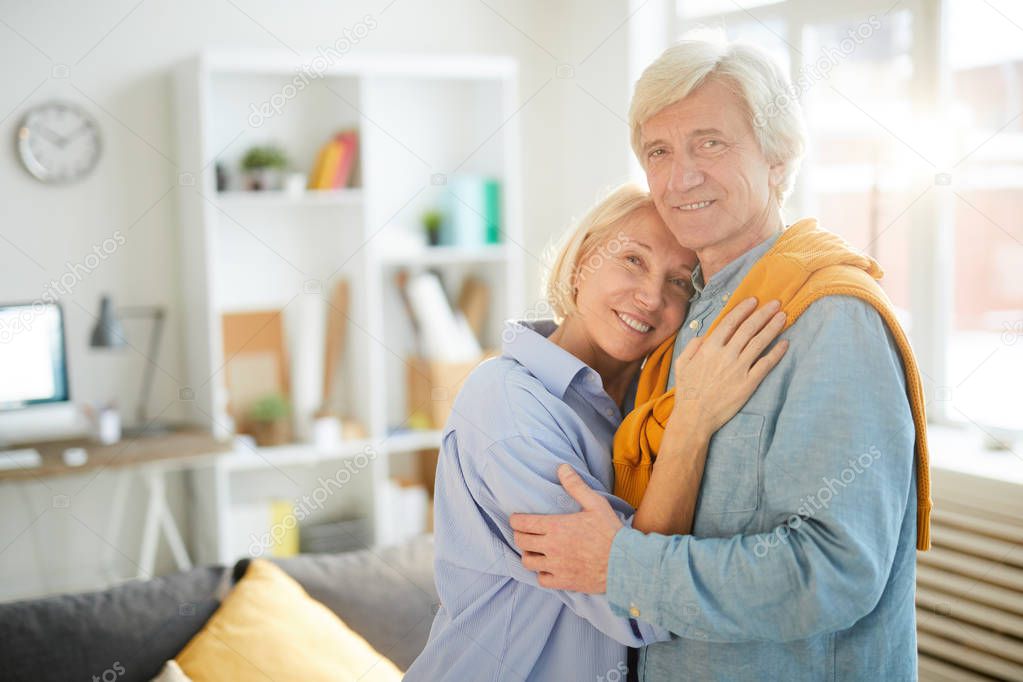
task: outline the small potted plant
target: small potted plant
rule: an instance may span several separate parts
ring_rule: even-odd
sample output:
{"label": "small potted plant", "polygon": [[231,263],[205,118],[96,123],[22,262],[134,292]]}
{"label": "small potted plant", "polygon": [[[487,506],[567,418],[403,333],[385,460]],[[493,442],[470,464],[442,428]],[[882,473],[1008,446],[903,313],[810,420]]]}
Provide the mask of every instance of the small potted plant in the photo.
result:
{"label": "small potted plant", "polygon": [[441,234],[441,230],[443,222],[443,214],[438,210],[430,210],[423,214],[422,221],[427,237],[427,241],[430,246],[436,246],[440,244]]}
{"label": "small potted plant", "polygon": [[242,168],[246,175],[248,189],[254,191],[279,189],[281,185],[281,176],[287,165],[287,158],[279,148],[272,146],[257,146],[248,150],[241,161]]}
{"label": "small potted plant", "polygon": [[290,406],[286,397],[279,393],[271,393],[258,400],[251,406],[246,415],[249,429],[259,446],[279,445],[288,442],[290,435],[290,423],[288,418],[290,414]]}

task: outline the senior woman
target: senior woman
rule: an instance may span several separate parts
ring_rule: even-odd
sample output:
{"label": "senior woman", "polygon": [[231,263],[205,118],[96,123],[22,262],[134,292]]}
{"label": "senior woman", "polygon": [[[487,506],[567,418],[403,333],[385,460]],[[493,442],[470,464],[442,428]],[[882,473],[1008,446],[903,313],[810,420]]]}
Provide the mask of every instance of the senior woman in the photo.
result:
{"label": "senior woman", "polygon": [[701,353],[698,342],[684,349],[675,370],[691,390],[670,417],[654,471],[639,510],[613,495],[612,440],[623,415],[632,409],[638,372],[646,356],[677,331],[687,311],[695,255],[678,244],[656,211],[647,191],[624,185],[591,210],[565,242],[547,284],[548,299],[561,322],[510,322],[505,330],[502,357],[481,364],[465,381],[443,433],[436,483],[436,583],[441,602],[425,650],[409,669],[406,680],[582,680],[625,679],[627,649],[668,639],[668,632],[643,622],[614,615],[604,596],[543,589],[534,573],[524,568],[508,521],[511,512],[567,512],[578,508],[559,486],[558,466],[567,462],[609,502],[623,522],[646,532],[686,533],[690,528],[709,439],[715,430],[734,415],[786,350],[783,342],[764,353],[785,323],[775,304],[757,308],[752,298],[736,309],[715,333],[729,354]]}

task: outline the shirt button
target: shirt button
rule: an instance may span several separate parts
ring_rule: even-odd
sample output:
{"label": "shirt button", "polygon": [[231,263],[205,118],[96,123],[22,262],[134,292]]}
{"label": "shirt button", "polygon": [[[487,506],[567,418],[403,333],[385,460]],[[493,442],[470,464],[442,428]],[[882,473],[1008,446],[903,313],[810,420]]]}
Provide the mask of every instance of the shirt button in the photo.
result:
{"label": "shirt button", "polygon": [[615,413],[613,409],[609,408],[605,410],[605,414],[609,417],[613,417]]}
{"label": "shirt button", "polygon": [[689,323],[689,328],[695,331],[699,329],[700,325],[700,324],[699,320],[694,320]]}
{"label": "shirt button", "polygon": [[728,293],[724,293],[721,298],[722,302],[727,302],[730,296],[730,294]]}
{"label": "shirt button", "polygon": [[591,384],[600,384],[601,380],[599,376],[594,373],[588,374],[588,379]]}
{"label": "shirt button", "polygon": [[629,613],[631,617],[635,618],[639,618],[641,614],[640,610],[634,604],[630,604]]}

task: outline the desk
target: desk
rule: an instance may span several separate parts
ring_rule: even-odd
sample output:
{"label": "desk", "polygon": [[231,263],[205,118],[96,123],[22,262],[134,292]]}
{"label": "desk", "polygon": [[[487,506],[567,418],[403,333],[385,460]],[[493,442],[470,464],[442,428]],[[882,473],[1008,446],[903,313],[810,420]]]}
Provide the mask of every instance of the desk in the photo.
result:
{"label": "desk", "polygon": [[[167,472],[191,468],[205,460],[232,451],[232,443],[216,441],[209,432],[191,428],[156,435],[131,438],[107,446],[85,439],[75,439],[19,444],[17,448],[33,448],[40,453],[42,462],[40,466],[0,470],[0,483],[10,482],[14,483],[66,475],[97,474],[104,469],[115,470],[117,477],[107,529],[108,549],[104,558],[109,561],[114,542],[121,532],[125,515],[125,505],[130,475],[136,473],[143,479],[148,495],[136,577],[152,578],[161,528],[179,569],[190,569],[192,564],[166,499],[165,476]],[[63,460],[63,452],[69,448],[84,448],[89,460],[81,466],[67,466]]]}

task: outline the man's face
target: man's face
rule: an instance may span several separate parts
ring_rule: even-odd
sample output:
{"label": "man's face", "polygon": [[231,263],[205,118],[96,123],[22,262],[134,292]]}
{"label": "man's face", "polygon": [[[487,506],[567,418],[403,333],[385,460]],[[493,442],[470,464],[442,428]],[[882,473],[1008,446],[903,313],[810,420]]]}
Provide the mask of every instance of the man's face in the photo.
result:
{"label": "man's face", "polygon": [[759,229],[768,221],[772,211],[772,184],[780,180],[782,167],[769,165],[759,147],[742,101],[727,85],[712,79],[693,91],[688,97],[659,111],[640,126],[643,160],[653,200],[659,213],[680,244],[697,252],[713,249],[727,251],[730,243],[745,243],[746,232]]}

